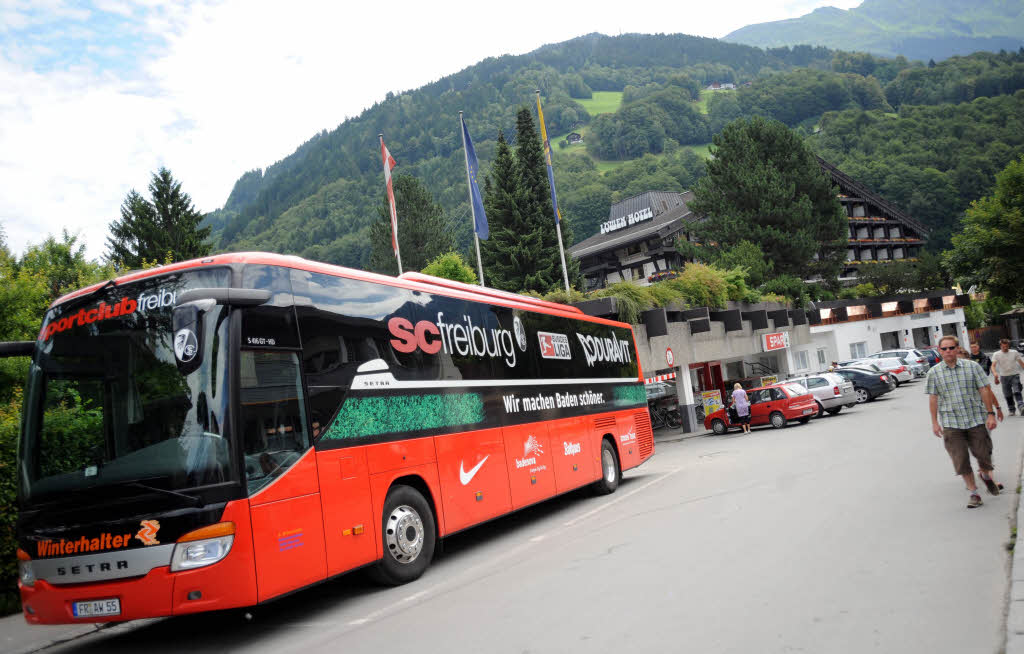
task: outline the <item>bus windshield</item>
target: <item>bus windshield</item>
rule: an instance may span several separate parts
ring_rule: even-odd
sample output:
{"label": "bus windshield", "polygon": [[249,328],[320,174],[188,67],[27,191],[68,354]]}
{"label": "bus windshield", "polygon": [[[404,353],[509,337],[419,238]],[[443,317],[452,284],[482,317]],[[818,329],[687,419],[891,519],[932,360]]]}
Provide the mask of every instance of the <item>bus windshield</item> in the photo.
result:
{"label": "bus windshield", "polygon": [[228,309],[217,305],[203,317],[201,365],[183,376],[176,363],[171,319],[176,296],[187,289],[230,285],[229,269],[211,268],[163,275],[116,286],[112,284],[52,308],[47,313],[36,345],[25,400],[25,416],[19,458],[19,491],[23,503],[49,502],[95,491],[115,494],[120,487],[138,495],[138,488],[177,491],[231,480],[232,465],[225,419],[228,411]]}

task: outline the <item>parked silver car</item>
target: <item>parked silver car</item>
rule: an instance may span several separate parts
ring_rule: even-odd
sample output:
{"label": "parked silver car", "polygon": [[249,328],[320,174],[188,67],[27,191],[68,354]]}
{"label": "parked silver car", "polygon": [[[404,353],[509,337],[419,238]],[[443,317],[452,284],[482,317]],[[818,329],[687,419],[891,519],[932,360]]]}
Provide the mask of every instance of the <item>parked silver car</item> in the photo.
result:
{"label": "parked silver car", "polygon": [[931,366],[929,357],[923,352],[917,349],[908,348],[906,349],[899,349],[887,350],[869,355],[867,359],[888,358],[897,358],[905,360],[914,374],[915,378],[922,377],[926,375]]}
{"label": "parked silver car", "polygon": [[791,377],[786,382],[796,382],[807,388],[815,399],[817,406],[817,412],[816,417],[822,417],[826,412],[831,415],[838,414],[844,406],[856,404],[858,399],[854,386],[851,382],[836,374],[829,372],[825,372],[810,375]]}
{"label": "parked silver car", "polygon": [[845,367],[867,367],[872,368],[889,373],[896,380],[897,386],[904,382],[911,381],[916,377],[910,369],[905,360],[894,358],[864,358],[862,359],[848,360],[839,362],[839,365]]}

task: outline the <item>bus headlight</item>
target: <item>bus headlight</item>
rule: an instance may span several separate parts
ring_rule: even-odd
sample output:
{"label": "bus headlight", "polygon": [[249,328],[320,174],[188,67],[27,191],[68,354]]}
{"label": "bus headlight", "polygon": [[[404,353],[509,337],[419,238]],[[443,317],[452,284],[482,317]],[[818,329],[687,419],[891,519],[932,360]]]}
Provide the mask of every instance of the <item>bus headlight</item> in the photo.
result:
{"label": "bus headlight", "polygon": [[17,552],[19,579],[23,586],[33,587],[36,579],[32,565],[31,558],[27,553],[19,548]]}
{"label": "bus headlight", "polygon": [[231,522],[223,522],[196,530],[181,537],[176,544],[172,554],[170,570],[174,572],[207,566],[215,563],[225,558],[230,551],[234,539],[235,525]]}

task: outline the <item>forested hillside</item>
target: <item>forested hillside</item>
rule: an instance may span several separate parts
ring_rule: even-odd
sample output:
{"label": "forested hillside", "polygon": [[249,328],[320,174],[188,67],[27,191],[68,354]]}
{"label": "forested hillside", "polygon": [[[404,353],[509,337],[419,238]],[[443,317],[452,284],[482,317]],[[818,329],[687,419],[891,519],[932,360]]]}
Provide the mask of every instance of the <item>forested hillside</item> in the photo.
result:
{"label": "forested hillside", "polygon": [[822,48],[785,48],[769,51],[685,35],[590,35],[521,55],[489,59],[424,87],[389,97],[331,131],[317,134],[288,157],[262,171],[250,171],[240,178],[223,209],[207,218],[217,234],[219,249],[257,248],[293,253],[353,266],[365,265],[368,226],[376,217],[375,207],[382,197],[382,177],[377,134],[382,132],[402,171],[421,179],[454,219],[460,243],[467,244],[470,238],[461,138],[458,133],[458,110],[463,110],[485,170],[493,156],[498,129],[513,132],[516,110],[532,101],[534,88],[543,91],[548,132],[557,135],[591,118],[576,99],[588,97],[593,90],[621,91],[627,86],[661,85],[684,75],[700,86],[712,81],[742,81],[773,72],[808,66],[826,69],[832,54]]}
{"label": "forested hillside", "polygon": [[899,56],[926,61],[933,59],[937,61],[955,55],[965,55],[980,51],[1018,50],[1024,43],[1024,0],[1012,0],[865,0],[860,6],[847,10],[830,7],[822,7],[798,18],[746,26],[723,37],[725,41],[765,47],[802,44],[821,45],[846,51],[861,51],[883,56]]}
{"label": "forested hillside", "polygon": [[[775,118],[810,138],[810,147],[852,174],[873,188],[936,230],[936,247],[947,245],[948,231],[968,204],[992,187],[995,172],[1021,151],[1017,96],[1007,97],[1024,88],[1024,52],[988,53],[952,58],[933,65],[807,47],[767,51],[682,35],[604,37],[594,34],[520,56],[490,59],[423,88],[392,96],[332,131],[320,133],[287,158],[263,171],[253,170],[240,177],[223,209],[208,216],[221,249],[259,249],[285,252],[357,267],[367,266],[368,231],[384,195],[377,134],[383,132],[401,172],[419,178],[449,215],[459,246],[468,252],[471,236],[457,110],[464,110],[484,171],[489,169],[499,128],[512,135],[516,109],[531,102],[534,88],[542,89],[549,135],[582,130],[587,143],[553,150],[561,210],[578,241],[592,235],[614,201],[651,189],[685,191],[704,174],[703,160],[689,148],[701,148],[732,119],[760,115]],[[621,91],[621,104],[591,117],[584,105],[594,91]],[[737,83],[734,91],[701,91],[712,81]],[[1000,101],[975,101],[988,96]]]}

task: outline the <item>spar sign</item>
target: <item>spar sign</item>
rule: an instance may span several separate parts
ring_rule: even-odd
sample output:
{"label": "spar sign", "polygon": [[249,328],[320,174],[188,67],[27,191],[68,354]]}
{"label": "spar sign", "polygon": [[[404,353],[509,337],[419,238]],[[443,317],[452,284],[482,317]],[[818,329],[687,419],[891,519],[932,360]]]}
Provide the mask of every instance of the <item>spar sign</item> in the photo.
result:
{"label": "spar sign", "polygon": [[770,333],[762,335],[762,339],[763,351],[768,352],[787,348],[790,346],[789,333],[787,332],[780,332],[776,333]]}

